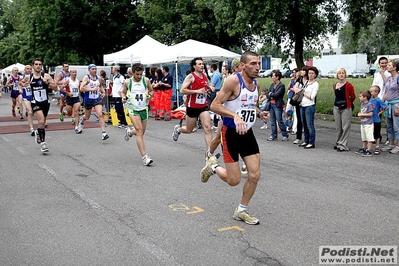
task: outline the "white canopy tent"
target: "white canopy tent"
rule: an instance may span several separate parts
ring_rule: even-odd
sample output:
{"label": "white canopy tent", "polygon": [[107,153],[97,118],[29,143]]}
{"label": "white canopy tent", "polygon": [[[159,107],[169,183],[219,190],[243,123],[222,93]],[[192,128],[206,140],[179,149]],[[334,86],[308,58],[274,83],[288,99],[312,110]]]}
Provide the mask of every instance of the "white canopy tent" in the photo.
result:
{"label": "white canopy tent", "polygon": [[13,64],[3,69],[2,70],[3,73],[10,74],[12,73],[12,69],[15,67],[19,68],[18,69],[19,74],[20,73],[24,73],[24,71],[25,65],[24,65],[20,63],[15,63],[17,64]]}
{"label": "white canopy tent", "polygon": [[202,57],[204,61],[220,61],[231,60],[235,58],[240,57],[240,54],[235,53],[215,45],[205,43],[190,39],[172,46],[168,47],[167,51],[161,55],[149,55],[140,59],[141,63],[148,65],[155,64],[186,63],[190,62],[193,58],[198,57]]}
{"label": "white canopy tent", "polygon": [[[220,61],[231,60],[235,58],[240,57],[240,54],[235,53],[220,47],[190,39],[172,46],[168,47],[167,51],[160,55],[150,54],[146,57],[140,58],[140,62],[146,65],[165,64],[176,64],[176,69],[178,63],[184,63],[188,64],[193,58],[197,57],[201,57],[205,61]],[[178,98],[179,91],[178,74],[176,70],[175,85],[177,103],[179,106],[179,96]],[[133,62],[136,58],[132,56],[132,60]]]}
{"label": "white canopy tent", "polygon": [[107,65],[118,64],[132,64],[132,54],[137,60],[135,61],[141,61],[141,58],[152,54],[155,55],[159,55],[163,53],[168,47],[152,38],[147,35],[129,47],[117,52],[111,54],[107,54],[103,56],[104,65],[109,64]]}

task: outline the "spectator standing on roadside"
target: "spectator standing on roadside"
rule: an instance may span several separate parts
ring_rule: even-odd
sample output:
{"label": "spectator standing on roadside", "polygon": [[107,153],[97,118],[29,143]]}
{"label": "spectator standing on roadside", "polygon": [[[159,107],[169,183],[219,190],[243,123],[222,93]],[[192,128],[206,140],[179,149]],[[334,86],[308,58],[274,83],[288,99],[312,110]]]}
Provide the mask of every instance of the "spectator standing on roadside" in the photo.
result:
{"label": "spectator standing on roadside", "polygon": [[122,91],[125,80],[125,78],[120,73],[120,66],[117,65],[112,67],[113,79],[113,83],[112,96],[114,101],[115,109],[119,122],[117,126],[119,127],[117,128],[125,128],[128,124],[126,120],[126,116],[124,111],[124,107],[122,101],[121,91]]}
{"label": "spectator standing on roadside", "polygon": [[335,77],[339,81],[333,84],[333,89],[335,97],[334,103],[333,112],[337,134],[336,140],[334,148],[339,152],[349,150],[348,145],[348,141],[351,128],[352,117],[353,103],[356,97],[355,91],[353,85],[346,81],[347,75],[345,68],[341,68],[336,71]]}
{"label": "spectator standing on roadside", "polygon": [[377,85],[373,85],[370,89],[371,97],[369,101],[372,104],[373,108],[373,112],[374,134],[374,138],[376,145],[374,152],[375,156],[380,154],[380,146],[379,146],[382,139],[381,132],[381,114],[385,111],[387,107],[386,103],[381,100],[378,96],[380,91],[380,89]]}
{"label": "spectator standing on roadside", "polygon": [[3,88],[5,93],[8,93],[8,87],[6,86],[7,80],[7,78],[4,72],[2,78],[2,82]]}
{"label": "spectator standing on roadside", "polygon": [[160,116],[161,100],[162,94],[161,85],[161,81],[163,76],[162,71],[161,69],[157,69],[155,72],[155,74],[156,80],[152,83],[153,91],[153,96],[152,98],[154,105],[153,115],[156,120]]}
{"label": "spectator standing on roadside", "polygon": [[383,100],[383,96],[385,92],[385,86],[386,80],[392,75],[388,72],[387,67],[388,61],[387,57],[381,56],[378,61],[379,71],[376,71],[374,74],[372,85],[376,85],[380,88],[380,92],[378,96],[379,98]]}
{"label": "spectator standing on roadside", "polygon": [[[287,96],[286,113],[287,113],[291,110],[293,110],[293,120],[291,129],[291,133],[293,134],[295,133],[296,135],[296,130],[297,124],[296,126],[297,120],[296,122],[295,107],[290,102],[290,100],[294,94],[294,93],[293,89],[297,80],[300,76],[299,72],[299,68],[294,68],[292,71],[292,72],[289,83],[287,86]],[[297,75],[298,73],[298,77]]]}
{"label": "spectator standing on roadside", "polygon": [[304,142],[299,146],[305,148],[303,149],[308,149],[315,148],[316,132],[314,124],[315,113],[316,109],[316,97],[319,89],[319,85],[315,78],[318,76],[318,69],[313,66],[308,68],[307,74],[309,79],[302,89],[304,90],[304,94],[301,104],[300,102],[301,114],[301,119],[303,124],[304,130]]}
{"label": "spectator standing on roadside", "polygon": [[170,121],[171,119],[171,100],[173,92],[172,93],[173,85],[173,78],[169,73],[169,67],[167,66],[163,66],[162,71],[163,76],[162,77],[160,84],[161,95],[160,104],[160,110],[159,115],[156,120],[161,120]]}
{"label": "spectator standing on roadside", "polygon": [[288,141],[288,134],[285,126],[283,120],[283,109],[285,104],[283,100],[285,93],[285,85],[280,81],[282,76],[281,72],[279,70],[275,70],[272,74],[272,80],[273,82],[270,87],[267,96],[270,103],[270,114],[271,136],[266,140],[271,141],[277,140],[278,136],[277,124],[281,131],[283,137],[281,141]]}
{"label": "spectator standing on roadside", "polygon": [[[210,86],[209,86],[211,90],[212,91],[210,95],[209,106],[210,106],[212,102],[221,88],[222,84],[222,77],[220,73],[217,68],[217,65],[215,64],[211,64],[210,68],[210,72],[212,73],[211,81],[210,82]],[[214,115],[213,124],[213,125],[212,129],[216,129],[218,124],[218,120],[217,115]]]}
{"label": "spectator standing on roadside", "polygon": [[[156,70],[158,68],[154,67],[151,67],[150,69],[150,73],[149,80],[154,90],[154,86],[157,81]],[[150,113],[149,117],[155,117],[157,112],[156,109],[155,100],[152,96],[149,102],[149,107],[151,114]]]}
{"label": "spectator standing on roadside", "polygon": [[373,133],[374,129],[373,120],[373,107],[371,103],[368,102],[371,97],[370,91],[362,91],[359,96],[359,99],[361,103],[360,109],[357,116],[361,119],[361,131],[362,147],[355,153],[364,157],[368,157],[372,156],[371,151],[374,139]]}
{"label": "spectator standing on roadside", "polygon": [[[293,105],[295,108],[296,128],[296,138],[293,142],[293,144],[301,144],[302,142],[302,134],[303,126],[301,114],[301,109],[299,104]],[[300,77],[296,82],[293,89],[292,89],[295,93],[302,89],[307,85],[308,81],[308,74],[309,66],[303,66],[301,70],[299,71],[300,73]]]}
{"label": "spectator standing on roadside", "polygon": [[399,110],[399,82],[398,78],[399,64],[399,60],[394,60],[389,62],[387,66],[387,70],[392,75],[386,80],[385,87],[385,91],[382,100],[387,102],[388,109],[386,112],[386,119],[388,138],[388,144],[380,150],[383,151],[388,151],[395,154],[399,152],[399,115],[397,115]]}
{"label": "spectator standing on roadside", "polygon": [[[259,105],[259,109],[263,111],[267,111],[269,112],[271,110],[265,110],[265,107],[268,101],[267,96],[268,90],[267,88],[263,88],[260,96],[258,101]],[[265,120],[264,122],[263,120],[263,125],[259,128],[262,129],[266,129],[268,128],[267,124],[267,120]]]}

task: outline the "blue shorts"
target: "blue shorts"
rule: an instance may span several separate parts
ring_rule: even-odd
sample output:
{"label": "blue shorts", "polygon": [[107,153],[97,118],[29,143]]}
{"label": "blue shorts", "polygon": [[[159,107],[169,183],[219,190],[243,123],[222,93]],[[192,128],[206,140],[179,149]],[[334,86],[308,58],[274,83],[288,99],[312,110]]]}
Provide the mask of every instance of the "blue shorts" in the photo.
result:
{"label": "blue shorts", "polygon": [[32,96],[25,96],[24,98],[23,96],[23,101],[27,101],[31,102],[33,100]]}

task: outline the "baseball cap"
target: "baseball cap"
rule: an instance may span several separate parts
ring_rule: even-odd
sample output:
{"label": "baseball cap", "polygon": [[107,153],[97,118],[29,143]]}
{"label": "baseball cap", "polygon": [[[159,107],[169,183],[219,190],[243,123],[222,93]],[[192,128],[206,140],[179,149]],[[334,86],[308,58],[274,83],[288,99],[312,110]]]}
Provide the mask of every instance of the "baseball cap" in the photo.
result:
{"label": "baseball cap", "polygon": [[232,63],[232,67],[233,69],[239,66],[240,64],[240,59],[236,58],[234,59],[233,59]]}
{"label": "baseball cap", "polygon": [[88,67],[89,71],[91,68],[97,68],[95,64],[90,64]]}

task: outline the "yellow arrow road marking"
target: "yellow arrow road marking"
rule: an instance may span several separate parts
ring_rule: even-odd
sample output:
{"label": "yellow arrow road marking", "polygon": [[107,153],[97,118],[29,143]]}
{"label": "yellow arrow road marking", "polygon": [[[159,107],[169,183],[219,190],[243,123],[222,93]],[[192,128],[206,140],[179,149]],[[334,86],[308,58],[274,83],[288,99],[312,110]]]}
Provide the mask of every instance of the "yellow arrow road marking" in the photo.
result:
{"label": "yellow arrow road marking", "polygon": [[195,211],[187,212],[185,213],[188,214],[193,214],[197,213],[204,212],[204,210],[196,206],[195,206],[192,208],[196,210]]}
{"label": "yellow arrow road marking", "polygon": [[229,227],[219,228],[218,231],[221,232],[229,230],[235,229],[239,231],[244,231],[246,230],[238,226],[231,226]]}

